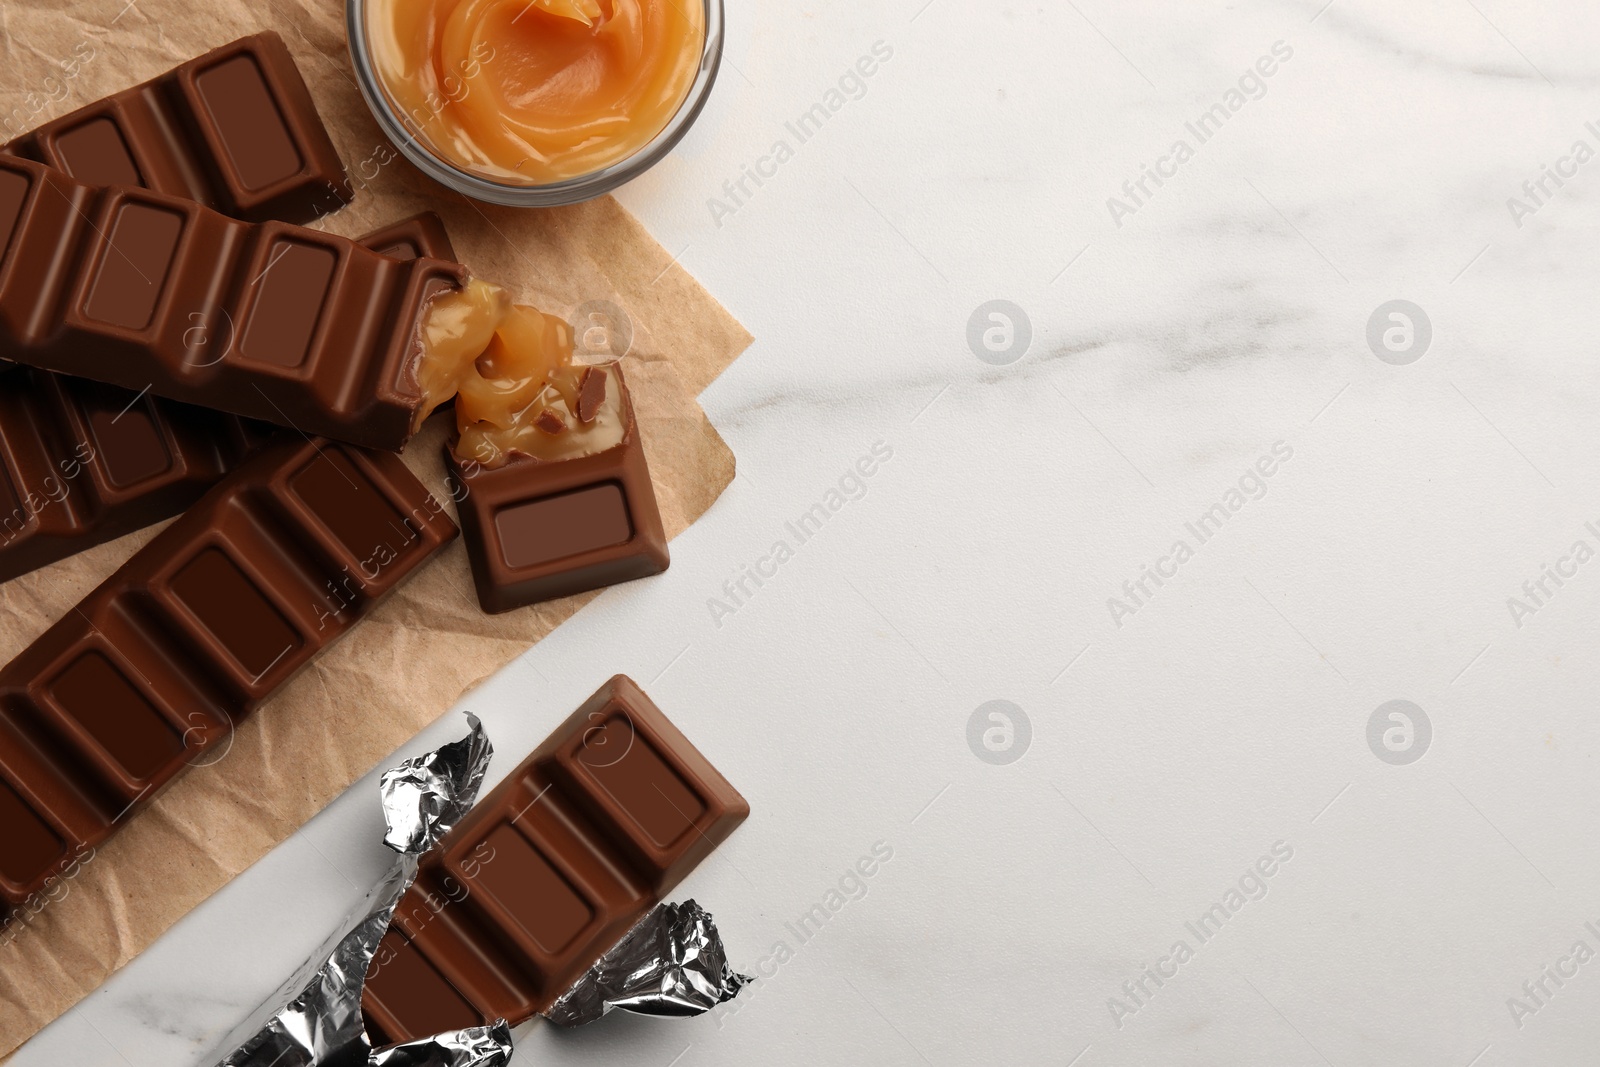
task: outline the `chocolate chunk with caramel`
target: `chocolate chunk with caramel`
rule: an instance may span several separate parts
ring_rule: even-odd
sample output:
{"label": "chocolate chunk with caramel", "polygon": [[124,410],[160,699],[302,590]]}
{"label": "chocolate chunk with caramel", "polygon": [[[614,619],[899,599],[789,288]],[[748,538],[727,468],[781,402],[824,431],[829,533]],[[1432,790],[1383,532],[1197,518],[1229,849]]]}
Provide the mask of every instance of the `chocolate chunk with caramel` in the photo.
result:
{"label": "chocolate chunk with caramel", "polygon": [[567,424],[558,413],[547,407],[534,419],[534,425],[542,431],[553,436],[563,433],[567,428]]}
{"label": "chocolate chunk with caramel", "polygon": [[581,382],[576,408],[576,415],[579,421],[586,424],[593,422],[606,396],[607,372],[603,367],[590,367],[585,371]]}

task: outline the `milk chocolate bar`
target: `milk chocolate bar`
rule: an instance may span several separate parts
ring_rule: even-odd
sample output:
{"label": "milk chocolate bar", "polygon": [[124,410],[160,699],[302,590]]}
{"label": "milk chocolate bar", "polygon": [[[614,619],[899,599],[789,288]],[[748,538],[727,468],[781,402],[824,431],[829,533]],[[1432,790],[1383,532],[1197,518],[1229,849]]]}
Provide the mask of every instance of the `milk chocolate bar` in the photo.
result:
{"label": "milk chocolate bar", "polygon": [[340,160],[293,59],[277,33],[265,32],[229,43],[142,84],[101,99],[1,146],[0,151],[40,161],[90,186],[139,186],[200,203],[228,216],[253,221],[308,222],[349,202],[353,195]]}
{"label": "milk chocolate bar", "polygon": [[749,805],[628,677],[618,675],[605,684],[422,860],[416,884],[404,895],[368,972],[363,998],[364,1016],[375,1047],[500,1020],[516,1025],[546,1010],[749,815]]}
{"label": "milk chocolate bar", "polygon": [[[0,367],[0,583],[180,513],[276,432],[273,426],[96,382],[22,367]],[[454,251],[438,217],[429,211],[362,237],[358,242],[392,258],[454,259]]]}
{"label": "milk chocolate bar", "polygon": [[400,450],[423,401],[415,376],[422,314],[434,294],[465,284],[461,266],[428,258],[399,261],[333,235],[276,222],[253,224],[227,218],[193,202],[134,188],[92,188],[32,161],[0,156],[0,358],[95,380],[375,448]]}
{"label": "milk chocolate bar", "polygon": [[89,381],[16,366],[0,367],[0,582],[180,513],[257,447],[275,428]]}
{"label": "milk chocolate bar", "polygon": [[664,572],[670,563],[667,543],[632,405],[617,365],[594,370],[614,376],[621,392],[624,427],[620,443],[595,454],[554,461],[515,455],[501,467],[490,469],[459,459],[450,447],[445,450],[446,465],[462,488],[457,508],[480,605],[491,614]]}
{"label": "milk chocolate bar", "polygon": [[396,456],[296,436],[271,444],[223,481],[0,671],[0,912],[22,906],[112,833],[129,814],[192,762],[217,749],[237,721],[248,715],[454,537],[457,531],[438,503]]}

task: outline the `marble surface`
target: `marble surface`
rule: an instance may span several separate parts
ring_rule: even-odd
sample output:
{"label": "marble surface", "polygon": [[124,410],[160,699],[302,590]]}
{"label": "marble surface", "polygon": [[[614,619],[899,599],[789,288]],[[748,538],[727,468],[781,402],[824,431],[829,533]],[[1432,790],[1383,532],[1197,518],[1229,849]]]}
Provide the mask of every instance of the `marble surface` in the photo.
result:
{"label": "marble surface", "polygon": [[[1574,0],[1339,0],[731,3],[728,63],[709,109],[681,149],[622,198],[758,339],[701,399],[740,459],[741,478],[674,549],[667,575],[611,591],[463,703],[488,723],[505,771],[610,673],[630,672],[747,795],[756,814],[683,889],[713,909],[742,969],[764,976],[729,1012],[681,1023],[615,1017],[573,1034],[534,1023],[519,1036],[518,1065],[969,1064],[1560,1065],[1592,1062],[1600,1013],[1600,850],[1595,849],[1600,548],[1600,381],[1593,341],[1600,183],[1600,9]],[[207,1053],[356,903],[385,862],[370,777],[15,1057],[17,1067],[205,1065]],[[460,733],[454,713],[406,747],[413,753]],[[819,503],[826,518],[804,540],[789,526]],[[874,848],[893,853],[867,880],[851,873]],[[1017,310],[971,321],[993,299]]]}

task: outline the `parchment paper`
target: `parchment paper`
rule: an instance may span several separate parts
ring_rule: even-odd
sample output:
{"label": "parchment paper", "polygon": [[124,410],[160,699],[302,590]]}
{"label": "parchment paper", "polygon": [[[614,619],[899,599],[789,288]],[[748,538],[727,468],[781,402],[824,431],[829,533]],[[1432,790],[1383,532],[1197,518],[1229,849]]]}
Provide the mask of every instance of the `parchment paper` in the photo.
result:
{"label": "parchment paper", "polygon": [[[351,236],[429,208],[443,215],[460,258],[478,275],[499,281],[548,312],[566,315],[589,300],[610,300],[632,320],[633,343],[625,364],[667,533],[674,536],[705,511],[734,477],[734,459],[693,398],[749,344],[750,336],[610,198],[571,208],[536,212],[477,205],[423,178],[384,142],[351,77],[343,29],[343,6],[335,0],[71,0],[11,0],[1,7],[0,123],[11,122],[6,139],[230,40],[269,27],[284,36],[357,186],[356,203],[319,224]],[[190,910],[286,838],[362,774],[444,712],[468,689],[541,639],[595,593],[491,618],[476,606],[463,547],[458,541],[238,729],[229,754],[212,766],[194,768],[126,827],[0,953],[0,1058],[73,1006]],[[0,657],[9,660],[149,539],[153,528],[0,586]],[[407,450],[405,459],[444,500],[440,448],[447,428],[436,419]]]}

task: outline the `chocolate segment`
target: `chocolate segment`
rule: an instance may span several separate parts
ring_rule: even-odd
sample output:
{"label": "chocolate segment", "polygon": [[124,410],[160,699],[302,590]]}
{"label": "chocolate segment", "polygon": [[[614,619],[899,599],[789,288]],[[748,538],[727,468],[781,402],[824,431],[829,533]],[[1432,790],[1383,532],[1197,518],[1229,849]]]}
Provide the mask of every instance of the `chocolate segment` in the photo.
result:
{"label": "chocolate segment", "polygon": [[269,445],[200,500],[0,672],[0,919],[44,888],[194,760],[215,749],[232,727],[350,628],[457,533],[440,506],[397,457],[324,441],[294,438]]}
{"label": "chocolate segment", "polygon": [[203,204],[223,214],[251,221],[308,222],[348,203],[353,195],[339,158],[292,57],[277,33],[267,32],[234,41],[148,81],[76,110],[0,147],[0,151],[45,163],[90,186],[140,186]]}
{"label": "chocolate segment", "polygon": [[[180,513],[278,431],[273,426],[84,379],[13,366],[0,368],[0,583]],[[454,252],[437,215],[425,213],[360,238],[359,243],[394,258],[453,258]]]}
{"label": "chocolate segment", "polygon": [[358,242],[381,255],[401,260],[426,258],[456,263],[457,257],[441,217],[431,211],[425,211],[361,237]]}
{"label": "chocolate segment", "polygon": [[514,1026],[547,1009],[748,816],[750,806],[629,679],[619,674],[602,687],[422,860],[416,884],[402,899],[367,976],[363,1002],[368,1031],[376,1045],[407,1041],[503,1018]]}
{"label": "chocolate segment", "polygon": [[660,573],[670,565],[667,543],[632,406],[618,366],[605,370],[621,389],[623,428],[621,443],[593,454],[553,460],[516,455],[494,470],[460,460],[449,447],[445,452],[447,467],[465,491],[459,498],[458,513],[481,607],[491,614]]}
{"label": "chocolate segment", "polygon": [[120,187],[94,189],[30,161],[0,156],[0,357],[39,368],[83,377],[371,447],[398,451],[410,436],[422,398],[415,379],[419,323],[432,296],[465,283],[461,266],[432,259],[393,260],[342,237],[275,222],[252,224],[230,219],[186,200]]}
{"label": "chocolate segment", "polygon": [[180,513],[266,439],[273,428],[202,409],[160,400],[96,382],[13,366],[0,368],[0,512],[0,582]]}
{"label": "chocolate segment", "polygon": [[575,413],[579,422],[586,424],[593,422],[606,397],[608,374],[604,367],[595,366],[585,369],[581,382]]}

